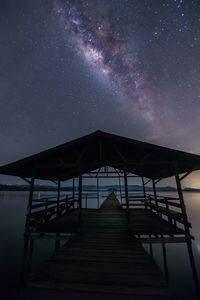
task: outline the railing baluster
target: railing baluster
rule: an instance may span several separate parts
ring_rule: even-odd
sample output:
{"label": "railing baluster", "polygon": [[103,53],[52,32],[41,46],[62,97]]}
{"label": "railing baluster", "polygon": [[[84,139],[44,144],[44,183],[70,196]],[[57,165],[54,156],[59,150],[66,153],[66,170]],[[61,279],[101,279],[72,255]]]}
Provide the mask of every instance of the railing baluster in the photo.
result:
{"label": "railing baluster", "polygon": [[47,221],[48,205],[48,198],[46,198],[45,201],[45,213],[44,220]]}
{"label": "railing baluster", "polygon": [[68,203],[68,195],[66,195],[65,199],[65,203],[66,211],[67,213]]}

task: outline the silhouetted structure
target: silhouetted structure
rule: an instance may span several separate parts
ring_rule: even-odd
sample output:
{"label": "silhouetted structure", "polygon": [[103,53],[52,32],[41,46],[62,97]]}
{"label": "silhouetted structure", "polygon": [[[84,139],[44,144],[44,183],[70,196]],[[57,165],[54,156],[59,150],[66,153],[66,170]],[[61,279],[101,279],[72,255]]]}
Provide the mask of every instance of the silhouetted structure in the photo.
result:
{"label": "silhouetted structure", "polygon": [[[142,248],[141,243],[149,243],[151,255],[153,259],[152,243],[162,243],[163,255],[166,279],[168,278],[167,261],[165,243],[173,243],[186,242],[187,246],[197,294],[198,294],[198,281],[191,244],[193,238],[190,233],[191,224],[188,222],[181,185],[181,180],[195,170],[200,169],[200,156],[170,149],[114,135],[98,131],[94,133],[32,156],[7,165],[0,168],[0,173],[10,175],[19,176],[29,183],[31,187],[27,212],[25,237],[24,274],[30,271],[34,240],[47,238],[56,240],[56,249],[61,257],[65,248],[67,255],[63,260],[69,263],[68,269],[70,264],[69,251],[73,259],[88,261],[91,248],[99,251],[95,252],[96,261],[100,251],[104,258],[105,268],[110,275],[103,276],[101,267],[95,281],[93,271],[98,272],[98,265],[90,265],[92,271],[85,270],[93,274],[89,276],[78,276],[81,267],[73,269],[74,276],[65,276],[65,287],[59,283],[54,285],[55,289],[68,290],[99,292],[95,284],[109,285],[119,284],[116,278],[113,265],[108,268],[108,262],[111,256],[105,254],[106,250],[113,251],[117,244],[121,245],[120,252],[124,260],[129,257],[132,264],[143,264],[148,255]],[[160,273],[160,281],[153,261],[151,258],[151,267],[155,272],[155,278],[144,275],[151,270],[144,269],[144,274],[139,277],[138,273],[132,274],[133,280],[128,280],[129,268],[126,275],[122,281],[127,290],[118,288],[112,289],[113,293],[137,295],[143,295],[145,289],[145,295],[150,297],[157,296],[167,297],[166,286]],[[104,203],[99,210],[99,178],[119,178],[120,196],[120,204],[112,193]],[[57,197],[50,197],[43,199],[33,199],[34,183],[35,179],[51,180],[58,185]],[[97,210],[87,209],[88,194],[82,192],[82,178],[97,178]],[[164,178],[174,176],[177,185],[178,197],[166,197],[157,195],[156,184]],[[44,272],[44,276],[36,280],[28,281],[29,288],[36,288],[49,289],[52,285],[53,280],[58,283],[58,277],[50,277]],[[130,192],[128,188],[128,177],[141,177],[143,193]],[[72,191],[71,195],[60,196],[60,182],[72,179]],[[60,240],[68,239],[67,234],[75,234],[59,253]],[[140,253],[143,258],[136,262],[129,252],[133,250]],[[146,192],[145,187],[151,181],[154,190],[152,194]],[[140,279],[141,290],[137,290],[134,284],[138,284],[136,277]],[[75,178],[78,178],[78,194],[75,190]],[[44,280],[45,276],[49,278],[50,283],[45,285]],[[124,181],[124,192],[121,187],[122,177]],[[84,245],[87,255],[81,250]],[[103,288],[103,293],[108,293],[108,289]],[[103,224],[99,223],[99,215]],[[125,273],[125,265],[121,266]],[[108,207],[112,200],[114,204]],[[147,280],[151,288],[147,287]],[[120,272],[118,267],[115,272]]]}

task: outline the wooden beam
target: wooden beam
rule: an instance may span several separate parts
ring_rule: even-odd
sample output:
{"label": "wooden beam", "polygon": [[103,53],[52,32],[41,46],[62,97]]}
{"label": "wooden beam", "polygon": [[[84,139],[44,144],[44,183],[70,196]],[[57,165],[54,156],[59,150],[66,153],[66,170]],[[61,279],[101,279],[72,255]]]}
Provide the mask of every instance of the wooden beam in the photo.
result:
{"label": "wooden beam", "polygon": [[97,178],[97,207],[99,210],[99,178]]}
{"label": "wooden beam", "polygon": [[124,173],[124,183],[125,189],[126,203],[126,207],[128,210],[129,206],[128,193],[128,187],[127,174],[125,170]]}
{"label": "wooden beam", "polygon": [[19,177],[29,184],[31,184],[31,180],[28,180],[28,179],[24,177]]}
{"label": "wooden beam", "polygon": [[34,183],[35,179],[33,178],[31,178],[30,190],[29,195],[29,199],[27,209],[26,221],[25,228],[25,236],[29,231],[29,222],[32,206],[33,195],[34,189]]}
{"label": "wooden beam", "polygon": [[79,175],[79,193],[78,193],[79,207],[81,210],[82,206],[82,175]]}
{"label": "wooden beam", "polygon": [[34,181],[35,181],[33,177],[31,180],[30,192],[29,195],[28,210],[28,214],[31,213],[31,209],[33,197],[34,187]]}
{"label": "wooden beam", "polygon": [[154,180],[155,184],[156,184],[160,181],[162,180],[160,179],[156,180]]}
{"label": "wooden beam", "polygon": [[94,177],[97,177],[101,169],[101,166],[96,173],[96,176]]}
{"label": "wooden beam", "polygon": [[149,156],[149,153],[146,153],[140,161],[140,162],[144,162]]}
{"label": "wooden beam", "polygon": [[76,160],[76,164],[79,164],[81,160],[85,154],[87,149],[85,148],[83,148],[81,152],[77,158]]}
{"label": "wooden beam", "polygon": [[75,178],[73,178],[72,181],[72,190],[73,200],[75,197]]}
{"label": "wooden beam", "polygon": [[54,240],[52,241],[59,240],[68,240],[69,238],[72,234],[68,234],[62,235],[57,236],[56,234],[52,235],[48,234],[44,234],[40,235],[42,234],[35,235],[37,234],[33,234],[29,235],[29,240]]}
{"label": "wooden beam", "polygon": [[181,181],[185,178],[190,174],[192,173],[192,170],[188,172],[178,179]]}
{"label": "wooden beam", "polygon": [[[127,161],[126,163],[124,162],[109,163],[109,166],[112,167],[116,167],[117,164],[117,167],[124,167],[122,168],[129,166],[159,166],[168,165],[172,165],[175,163],[172,161],[163,161],[155,162],[157,161],[151,162],[131,162]],[[63,167],[68,168],[76,168],[78,169],[86,167],[94,167],[98,168],[100,164],[98,160],[97,162],[91,163],[78,163],[78,162],[70,164],[64,164]],[[59,165],[53,164],[55,165],[42,165],[34,167],[35,170],[39,169],[58,168],[62,166],[63,165]]]}
{"label": "wooden beam", "polygon": [[120,157],[122,160],[122,161],[127,163],[127,159],[125,157],[121,152],[118,147],[114,144],[113,143],[113,147],[115,151]]}
{"label": "wooden beam", "polygon": [[[167,282],[169,279],[169,275],[167,261],[167,254],[166,249],[165,242],[162,242],[163,259],[163,263],[164,267],[165,275]],[[163,236],[164,235],[161,235],[161,239]]]}
{"label": "wooden beam", "polygon": [[156,186],[155,181],[156,180],[152,179],[152,182],[154,195],[156,206],[158,206],[157,197]]}
{"label": "wooden beam", "polygon": [[152,179],[150,179],[144,183],[144,185],[148,184]]}
{"label": "wooden beam", "polygon": [[113,168],[115,169],[115,175],[117,173],[120,178],[120,171],[117,170],[117,168]]}
{"label": "wooden beam", "polygon": [[153,238],[154,237],[145,237],[147,238],[140,237],[139,239],[141,243],[146,244],[146,243],[149,244],[149,243],[153,244],[160,243],[158,244],[163,243],[183,243],[187,242],[187,238],[185,237],[159,237],[161,238],[157,237]]}
{"label": "wooden beam", "polygon": [[181,206],[182,214],[184,223],[185,231],[187,236],[190,237],[190,233],[189,228],[187,225],[188,224],[188,220],[186,212],[186,208],[185,206],[183,194],[181,185],[178,173],[176,171],[175,180],[176,178],[177,189],[178,193]]}
{"label": "wooden beam", "polygon": [[122,197],[121,184],[120,175],[119,178],[119,182],[120,196],[120,202],[122,206]]}
{"label": "wooden beam", "polygon": [[141,177],[142,181],[143,192],[145,200],[145,209],[147,209],[147,200],[145,186],[144,181],[144,177],[143,176]]}
{"label": "wooden beam", "polygon": [[57,186],[58,184],[57,189],[57,217],[59,215],[59,211],[60,197],[60,181],[58,181]]}
{"label": "wooden beam", "polygon": [[176,165],[175,168],[176,174],[175,176],[177,187],[179,198],[180,200],[182,213],[184,222],[184,226],[186,234],[187,239],[188,237],[187,245],[190,262],[191,267],[192,271],[193,278],[197,299],[199,299],[200,294],[200,290],[198,276],[195,263],[192,247],[192,243],[190,237],[190,232],[188,224],[187,213],[186,215],[186,210],[184,202],[183,193],[182,191],[180,179],[178,173]]}
{"label": "wooden beam", "polygon": [[55,181],[56,180],[51,180],[53,183],[57,185],[59,183]]}

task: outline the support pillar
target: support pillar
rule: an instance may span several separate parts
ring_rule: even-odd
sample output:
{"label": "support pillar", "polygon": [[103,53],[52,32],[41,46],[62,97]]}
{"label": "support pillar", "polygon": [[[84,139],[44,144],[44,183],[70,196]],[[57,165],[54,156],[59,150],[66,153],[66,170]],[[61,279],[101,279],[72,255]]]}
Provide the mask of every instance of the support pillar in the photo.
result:
{"label": "support pillar", "polygon": [[33,178],[31,178],[30,186],[29,199],[27,209],[27,213],[25,226],[24,241],[24,250],[22,266],[21,273],[21,278],[20,280],[22,284],[26,275],[27,269],[27,258],[30,257],[29,248],[29,241],[30,243],[29,236],[29,229],[30,231],[29,224],[30,216],[32,207],[32,203],[34,190],[34,185],[35,179]]}
{"label": "support pillar", "polygon": [[122,206],[122,196],[121,185],[120,174],[119,177],[119,182],[120,196],[120,200]]}
{"label": "support pillar", "polygon": [[124,171],[124,181],[125,191],[126,205],[127,210],[129,207],[128,191],[128,184],[127,177],[127,173],[128,172]]}
{"label": "support pillar", "polygon": [[152,181],[153,189],[155,201],[156,206],[158,206],[157,197],[156,186],[155,181],[153,178]]}
{"label": "support pillar", "polygon": [[142,177],[142,183],[144,196],[145,204],[145,210],[147,210],[147,200],[145,186],[144,182],[144,178],[142,175],[141,179]]}
{"label": "support pillar", "polygon": [[165,275],[167,282],[169,279],[168,272],[167,257],[166,251],[166,247],[164,242],[162,242],[163,257],[164,269]]}
{"label": "support pillar", "polygon": [[75,197],[75,178],[73,178],[72,183],[72,191],[73,201]]}
{"label": "support pillar", "polygon": [[[59,216],[59,212],[60,198],[60,180],[58,180],[57,189],[57,217]],[[60,241],[58,238],[55,242],[55,251],[57,251],[60,247]],[[56,235],[59,239],[60,234],[61,233],[56,233]]]}
{"label": "support pillar", "polygon": [[127,223],[128,230],[130,233],[130,217],[129,206],[128,191],[128,184],[127,177],[127,173],[128,172],[124,171],[124,181],[125,191],[126,203],[126,207]]}
{"label": "support pillar", "polygon": [[186,237],[187,241],[187,245],[190,262],[191,267],[192,271],[193,279],[195,287],[195,294],[196,292],[197,299],[199,299],[200,293],[200,288],[198,280],[198,276],[195,263],[194,258],[192,247],[192,243],[189,229],[188,222],[184,200],[181,184],[177,170],[176,169],[176,173],[175,177],[177,186],[177,189],[181,206],[182,213],[183,217],[185,232]]}
{"label": "support pillar", "polygon": [[34,241],[32,240],[30,240],[30,246],[28,260],[27,272],[29,275],[31,271],[32,261],[33,253]]}
{"label": "support pillar", "polygon": [[32,209],[32,202],[33,198],[34,186],[35,179],[33,177],[31,180],[30,187],[29,200],[27,210],[27,221],[26,219],[27,223],[29,221],[29,217]]}
{"label": "support pillar", "polygon": [[97,178],[97,207],[99,210],[99,178]]}
{"label": "support pillar", "polygon": [[82,175],[79,175],[79,192],[78,196],[79,204],[79,209],[83,208],[82,207]]}
{"label": "support pillar", "polygon": [[82,175],[79,175],[79,188],[78,193],[79,213],[79,217],[78,221],[79,225],[79,230],[81,230],[81,220],[82,204]]}
{"label": "support pillar", "polygon": [[60,199],[60,181],[59,179],[57,186],[57,217],[59,215],[59,211]]}

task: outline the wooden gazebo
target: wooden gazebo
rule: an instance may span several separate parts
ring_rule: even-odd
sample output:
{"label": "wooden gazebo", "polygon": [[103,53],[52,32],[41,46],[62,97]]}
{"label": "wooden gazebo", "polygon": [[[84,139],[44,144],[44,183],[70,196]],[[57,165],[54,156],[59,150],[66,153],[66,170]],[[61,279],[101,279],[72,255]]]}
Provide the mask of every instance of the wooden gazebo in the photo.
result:
{"label": "wooden gazebo", "polygon": [[[159,146],[99,131],[93,133],[53,148],[1,167],[0,168],[0,173],[7,175],[18,176],[30,184],[30,192],[27,216],[25,240],[26,248],[31,240],[30,249],[32,253],[33,240],[37,238],[35,233],[39,233],[41,239],[41,233],[54,232],[58,247],[58,241],[63,237],[58,233],[73,232],[78,232],[84,219],[84,214],[87,207],[83,207],[82,186],[82,178],[102,178],[111,178],[117,176],[124,179],[124,195],[120,189],[121,201],[121,207],[126,214],[128,227],[129,232],[142,243],[149,243],[151,249],[151,244],[155,242],[162,243],[166,276],[167,276],[166,256],[164,243],[169,242],[186,242],[187,246],[196,287],[198,286],[197,274],[194,261],[191,244],[192,236],[189,229],[191,225],[188,221],[184,201],[181,185],[181,181],[192,172],[200,169],[200,156]],[[52,181],[58,185],[58,191],[56,200],[46,199],[34,200],[33,195],[35,179],[46,180]],[[177,186],[178,198],[157,196],[156,185],[162,179],[175,176],[175,181]],[[128,177],[141,177],[143,190],[141,195],[135,194],[131,194],[128,187]],[[72,195],[62,198],[60,192],[60,182],[73,179]],[[63,227],[59,227],[57,220],[66,215],[66,221],[68,225],[68,229],[63,231]],[[141,228],[141,224],[135,224],[138,214],[141,214],[139,220],[143,220],[149,225],[137,230],[134,228]],[[145,187],[151,180],[153,194],[147,193]],[[78,178],[78,195],[75,195],[74,178]],[[78,221],[77,226],[74,225],[73,214],[76,218],[78,210]],[[149,226],[154,223],[158,226]],[[78,204],[75,208],[74,202]],[[68,217],[70,212],[70,222]],[[150,223],[147,222],[151,218]]]}

